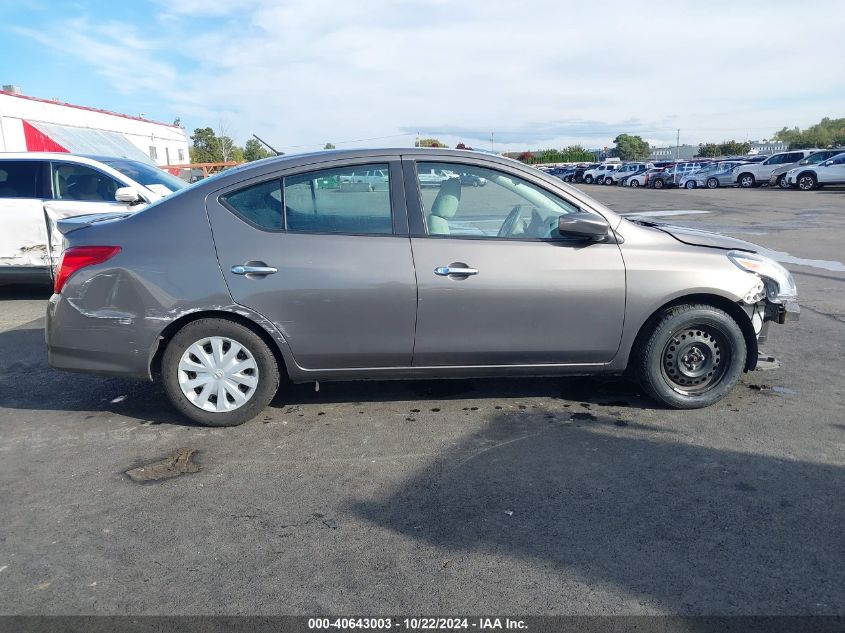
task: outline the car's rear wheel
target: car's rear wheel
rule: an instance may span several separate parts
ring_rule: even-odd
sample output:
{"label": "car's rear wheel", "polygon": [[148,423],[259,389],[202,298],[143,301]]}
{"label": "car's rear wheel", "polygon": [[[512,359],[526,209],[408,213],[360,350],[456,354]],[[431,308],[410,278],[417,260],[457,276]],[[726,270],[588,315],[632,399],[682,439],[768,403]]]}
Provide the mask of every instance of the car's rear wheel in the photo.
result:
{"label": "car's rear wheel", "polygon": [[744,173],[739,176],[738,181],[739,185],[744,188],[750,188],[755,186],[755,180],[753,175],[749,173]]}
{"label": "car's rear wheel", "polygon": [[818,183],[816,177],[811,173],[805,173],[800,176],[798,180],[798,186],[800,190],[805,191],[810,191],[816,188]]}
{"label": "car's rear wheel", "polygon": [[785,189],[789,189],[790,187],[787,181],[785,174],[778,176],[776,183],[779,188]]}
{"label": "car's rear wheel", "polygon": [[657,189],[661,189],[664,188],[665,182],[661,179],[656,179],[653,184],[653,188]]}
{"label": "car's rear wheel", "polygon": [[685,184],[685,188],[690,189],[695,189],[697,185],[695,180],[688,180]]}
{"label": "car's rear wheel", "polygon": [[280,378],[278,365],[272,352],[262,338],[245,326],[225,319],[209,318],[191,322],[176,333],[168,343],[162,358],[162,376],[165,390],[172,404],[185,416],[201,424],[209,426],[232,426],[242,424],[259,414],[270,402],[278,389]]}
{"label": "car's rear wheel", "polygon": [[714,189],[719,187],[719,182],[717,178],[711,177],[706,182],[706,186],[710,189]]}
{"label": "car's rear wheel", "polygon": [[633,188],[639,187],[640,185],[639,181],[635,179],[631,179],[629,182],[629,186]]}
{"label": "car's rear wheel", "polygon": [[746,362],[747,348],[742,330],[733,318],[724,311],[708,304],[674,306],[663,313],[649,335],[645,337],[634,354],[636,372],[645,391],[653,398],[673,408],[686,409],[705,407],[715,403],[727,395],[739,379]]}
{"label": "car's rear wheel", "polygon": [[587,176],[583,178],[583,182],[587,184],[591,184],[593,182],[593,178],[592,175],[587,175]]}

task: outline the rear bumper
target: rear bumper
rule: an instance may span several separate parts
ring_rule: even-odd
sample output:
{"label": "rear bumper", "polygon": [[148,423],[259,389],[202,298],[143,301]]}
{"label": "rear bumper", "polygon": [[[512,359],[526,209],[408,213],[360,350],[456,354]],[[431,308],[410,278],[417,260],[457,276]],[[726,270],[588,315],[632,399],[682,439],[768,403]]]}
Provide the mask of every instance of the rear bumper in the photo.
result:
{"label": "rear bumper", "polygon": [[133,320],[121,316],[104,314],[95,316],[84,314],[72,306],[60,295],[55,294],[49,299],[46,317],[45,332],[49,365],[58,369],[144,379],[150,379],[149,368],[150,344],[141,343],[140,338],[149,338],[136,328]]}

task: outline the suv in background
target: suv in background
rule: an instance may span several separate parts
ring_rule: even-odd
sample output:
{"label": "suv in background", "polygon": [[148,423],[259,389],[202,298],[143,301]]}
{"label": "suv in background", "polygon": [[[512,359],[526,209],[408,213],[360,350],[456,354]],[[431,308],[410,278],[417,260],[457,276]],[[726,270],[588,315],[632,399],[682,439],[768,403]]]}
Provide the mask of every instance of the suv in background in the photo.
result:
{"label": "suv in background", "polygon": [[747,188],[760,186],[768,183],[773,172],[780,167],[789,166],[794,167],[796,163],[809,156],[817,150],[811,149],[805,149],[776,153],[760,163],[749,163],[735,168],[732,173],[733,179],[740,187]]}
{"label": "suv in background", "polygon": [[816,151],[809,156],[800,161],[795,165],[785,165],[774,170],[769,179],[769,186],[776,186],[786,189],[791,188],[787,182],[785,177],[786,173],[792,169],[806,165],[817,165],[844,152],[845,148]]}
{"label": "suv in background", "polygon": [[665,167],[662,171],[655,174],[649,178],[649,186],[656,189],[677,187],[683,178],[697,172],[711,164],[710,162],[698,162],[690,161],[688,162],[679,162]]}
{"label": "suv in background", "polygon": [[584,177],[588,170],[592,170],[600,165],[596,163],[583,165],[578,167],[570,178],[569,182],[579,183],[584,182]]}
{"label": "suv in background", "polygon": [[24,152],[0,154],[0,283],[45,283],[50,281],[53,269],[61,253],[62,239],[56,225],[59,220],[67,217],[117,211],[134,212],[176,190],[189,185],[152,165],[129,159],[113,157],[90,158],[66,153]]}
{"label": "suv in background", "polygon": [[617,169],[606,174],[604,180],[604,184],[607,185],[620,184],[623,179],[652,167],[652,164],[648,163],[628,163],[622,165]]}
{"label": "suv in background", "polygon": [[585,171],[583,181],[588,184],[603,184],[605,178],[610,172],[614,171],[620,167],[620,163],[604,163],[592,169]]}
{"label": "suv in background", "polygon": [[836,156],[828,159],[819,164],[795,167],[787,172],[786,179],[788,186],[796,186],[803,191],[808,191],[828,185],[845,184],[845,153],[841,153]]}

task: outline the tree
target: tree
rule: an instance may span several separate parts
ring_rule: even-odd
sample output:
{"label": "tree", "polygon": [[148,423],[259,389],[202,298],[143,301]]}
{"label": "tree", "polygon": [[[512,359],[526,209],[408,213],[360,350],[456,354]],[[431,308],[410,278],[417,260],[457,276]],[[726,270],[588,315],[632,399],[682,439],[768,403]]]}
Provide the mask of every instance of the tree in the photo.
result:
{"label": "tree", "polygon": [[192,163],[217,162],[220,153],[219,140],[211,127],[196,128],[194,134],[190,137],[192,141],[192,146],[189,150],[190,159]]}
{"label": "tree", "polygon": [[335,145],[329,142],[327,142],[324,147],[323,149],[326,150],[331,150],[336,149]]}
{"label": "tree", "polygon": [[750,151],[751,147],[750,143],[744,142],[738,142],[734,140],[726,141],[719,145],[719,155],[723,156],[742,155],[746,154]]}
{"label": "tree", "polygon": [[784,127],[775,134],[775,139],[789,143],[789,149],[798,149],[814,147],[823,148],[845,144],[845,118],[833,119],[825,117],[818,123],[802,130],[797,127],[790,129]]}
{"label": "tree", "polygon": [[415,142],[415,146],[418,147],[446,148],[448,146],[435,138],[422,138],[424,139],[419,139]]}
{"label": "tree", "polygon": [[535,158],[533,153],[529,151],[524,151],[517,155],[516,159],[524,163],[533,164]]}
{"label": "tree", "polygon": [[197,128],[191,138],[193,145],[189,149],[190,159],[192,163],[213,162],[227,162],[231,161],[240,162],[244,161],[244,150],[235,144],[231,138],[225,135],[217,136],[211,127]]}
{"label": "tree", "polygon": [[650,155],[651,151],[649,144],[639,136],[633,136],[626,134],[619,134],[614,141],[616,145],[616,151],[619,157],[623,160],[642,160],[646,158]]}
{"label": "tree", "polygon": [[462,141],[456,145],[455,149],[462,150],[473,150],[473,148],[465,145]]}
{"label": "tree", "polygon": [[714,143],[706,143],[699,146],[698,156],[703,157],[716,157],[721,155],[720,146]]}
{"label": "tree", "polygon": [[273,154],[264,148],[260,141],[252,137],[251,139],[247,140],[243,149],[243,157],[245,161],[249,162],[269,157],[273,155]]}

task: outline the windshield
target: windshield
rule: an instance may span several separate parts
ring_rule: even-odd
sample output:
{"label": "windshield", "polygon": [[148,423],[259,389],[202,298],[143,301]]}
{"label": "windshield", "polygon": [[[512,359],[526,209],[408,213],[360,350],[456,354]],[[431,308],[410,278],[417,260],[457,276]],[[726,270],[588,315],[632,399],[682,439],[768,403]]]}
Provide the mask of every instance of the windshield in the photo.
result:
{"label": "windshield", "polygon": [[168,189],[172,192],[188,187],[188,183],[154,166],[135,161],[123,159],[107,159],[100,161],[125,175],[140,184],[145,186],[154,185],[160,185]]}

